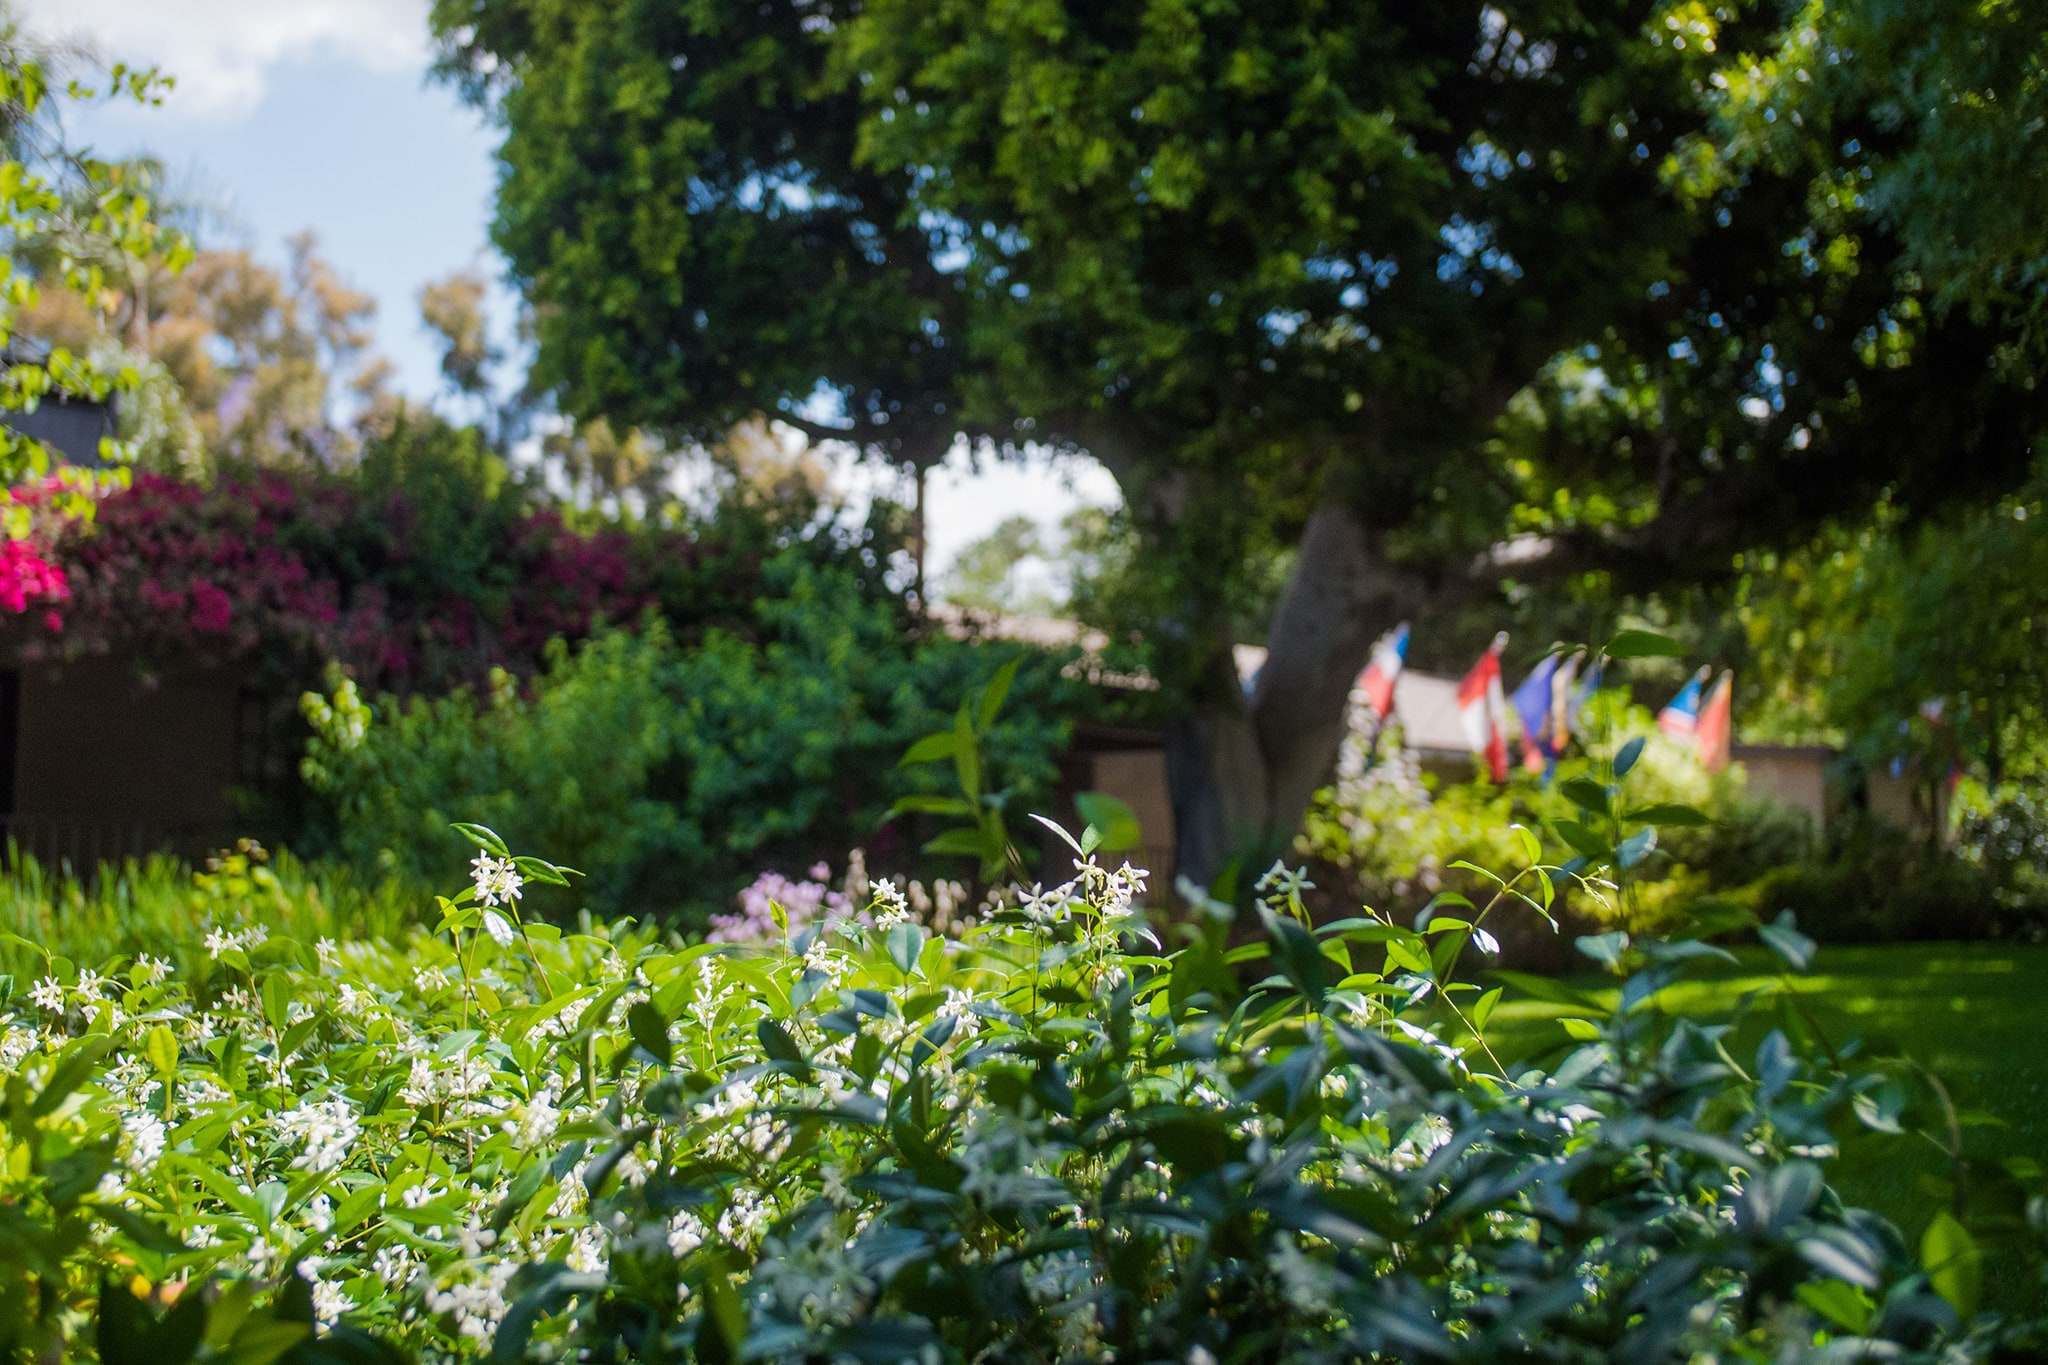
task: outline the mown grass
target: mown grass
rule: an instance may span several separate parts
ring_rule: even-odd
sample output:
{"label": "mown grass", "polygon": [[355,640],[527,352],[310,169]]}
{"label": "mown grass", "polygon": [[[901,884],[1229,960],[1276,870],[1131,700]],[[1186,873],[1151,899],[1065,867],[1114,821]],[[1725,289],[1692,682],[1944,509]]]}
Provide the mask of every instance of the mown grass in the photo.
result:
{"label": "mown grass", "polygon": [[[1820,949],[1810,973],[1781,976],[1774,958],[1760,950],[1743,950],[1738,965],[1724,966],[1662,993],[1657,1004],[1670,1013],[1699,1017],[1727,1015],[1750,993],[1796,992],[1797,1010],[1776,1002],[1754,1012],[1735,1039],[1736,1056],[1748,1056],[1771,1026],[1815,1029],[1826,1044],[1873,1060],[1905,1058],[1938,1077],[1957,1109],[1966,1158],[1965,1187],[1971,1189],[1971,1175],[2011,1161],[2048,1163],[2048,1042],[2043,1039],[2042,1008],[2048,1001],[2048,946],[1930,943]],[[1833,1178],[1844,1199],[1878,1210],[1915,1240],[1935,1213],[1951,1203],[1954,1164],[1946,1153],[1920,1136],[1847,1132]],[[1493,1024],[1496,1047],[1530,1059],[1568,1041],[1555,1017],[1567,1011],[1535,1001],[1512,1001],[1512,990]],[[1987,1297],[1994,1302],[2021,1304],[2042,1290],[2004,1274],[1995,1255],[1987,1267]],[[1617,994],[1604,977],[1586,976],[1569,983],[1612,1003]]]}

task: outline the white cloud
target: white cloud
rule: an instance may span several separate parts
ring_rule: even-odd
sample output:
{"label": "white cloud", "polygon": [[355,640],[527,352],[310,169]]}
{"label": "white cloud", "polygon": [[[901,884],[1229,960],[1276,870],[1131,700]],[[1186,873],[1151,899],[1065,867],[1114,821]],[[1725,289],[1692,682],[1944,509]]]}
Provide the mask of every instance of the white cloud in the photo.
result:
{"label": "white cloud", "polygon": [[274,68],[285,61],[312,58],[343,62],[382,71],[422,69],[429,55],[425,0],[18,0],[21,15],[30,31],[49,38],[83,41],[105,59],[158,67],[177,80],[163,113],[194,118],[229,118],[246,114],[261,101]]}

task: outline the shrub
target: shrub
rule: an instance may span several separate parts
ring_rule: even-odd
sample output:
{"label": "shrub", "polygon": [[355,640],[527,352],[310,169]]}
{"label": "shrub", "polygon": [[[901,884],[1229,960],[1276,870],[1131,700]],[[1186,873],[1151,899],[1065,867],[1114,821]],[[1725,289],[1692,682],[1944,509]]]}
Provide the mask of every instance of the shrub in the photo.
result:
{"label": "shrub", "polygon": [[[1649,715],[1605,694],[1590,707],[1584,748],[1541,777],[1517,770],[1505,786],[1483,781],[1448,782],[1424,771],[1393,729],[1369,765],[1354,742],[1349,744],[1338,782],[1317,795],[1306,820],[1300,850],[1343,878],[1339,900],[1357,899],[1410,919],[1446,886],[1458,861],[1496,867],[1518,856],[1516,825],[1568,831],[1587,817],[1578,795],[1623,744],[1619,737],[1651,730]],[[1772,870],[1803,859],[1813,846],[1812,824],[1802,813],[1745,794],[1738,775],[1707,773],[1688,747],[1652,733],[1635,747],[1638,758],[1630,773],[1631,799],[1642,806],[1685,805],[1707,818],[1661,829],[1633,871],[1634,891],[1626,903],[1597,891],[1567,890],[1563,911],[1583,927],[1655,931],[1679,925],[1702,895],[1746,887]],[[1518,933],[1514,941],[1522,962],[1549,967],[1570,964],[1556,937],[1531,939]]]}
{"label": "shrub", "polygon": [[2048,891],[2028,850],[2041,840],[2026,804],[2000,804],[1962,821],[1952,845],[1910,835],[1883,821],[1863,814],[1836,820],[1823,857],[1766,875],[1744,897],[1759,910],[1791,909],[1831,940],[1845,943],[1996,938],[2038,939],[2048,927]]}
{"label": "shrub", "polygon": [[[895,765],[909,740],[946,722],[950,699],[974,690],[1020,649],[924,637],[848,575],[785,553],[767,563],[752,637],[713,629],[687,647],[657,618],[635,635],[611,631],[578,648],[558,645],[528,691],[501,675],[486,693],[366,704],[352,682],[306,701],[314,730],[302,771],[321,804],[308,847],[336,852],[358,865],[419,879],[431,876],[430,841],[454,817],[468,814],[593,872],[584,892],[600,911],[684,912],[695,926],[737,889],[738,869],[765,864],[800,868],[864,842],[893,868],[913,856],[902,832],[876,829],[894,799],[930,780]],[[1094,702],[1091,689],[1061,677],[1059,656],[1034,654],[1016,684],[1023,705],[988,736],[988,761],[1019,801],[1049,794],[1070,718]]]}
{"label": "shrub", "polygon": [[[1910,1074],[1850,1069],[1840,1048],[1813,1057],[1783,1030],[1737,1059],[1728,1027],[1664,1015],[1657,995],[1718,950],[1695,940],[1588,936],[1579,950],[1616,974],[1614,1001],[1535,981],[1575,1041],[1540,1068],[1500,1067],[1486,1037],[1503,992],[1456,981],[1458,958],[1510,914],[1548,915],[1557,887],[1583,875],[1626,879],[1643,831],[1621,818],[1613,771],[1584,835],[1602,851],[1485,875],[1417,930],[1371,915],[1309,928],[1297,876],[1276,870],[1260,883],[1261,939],[1229,949],[1219,924],[1170,955],[1150,943],[1142,872],[1099,864],[1078,841],[1073,876],[952,937],[929,935],[884,893],[867,924],[830,918],[772,946],[677,946],[628,931],[561,933],[521,913],[564,873],[471,825],[473,885],[442,902],[438,929],[395,944],[214,940],[219,977],[203,991],[149,961],[45,959],[0,1019],[9,1161],[0,1170],[0,1335],[11,1352],[55,1359],[96,1336],[102,1359],[377,1359],[380,1351],[495,1359],[1218,1360],[1992,1359],[2048,1348],[2042,1321],[1978,1310],[1985,1257],[2041,1265],[2040,1173],[1972,1167],[1975,1200],[1908,1238],[1829,1189],[1826,1164],[1848,1125],[1895,1131],[1939,1118]],[[1815,945],[1784,920],[1759,931],[1794,973]]]}
{"label": "shrub", "polygon": [[2016,787],[2003,792],[1960,820],[1955,840],[1959,856],[1980,869],[1990,881],[1993,901],[2017,932],[2037,932],[2048,923],[2048,796],[2034,788]]}

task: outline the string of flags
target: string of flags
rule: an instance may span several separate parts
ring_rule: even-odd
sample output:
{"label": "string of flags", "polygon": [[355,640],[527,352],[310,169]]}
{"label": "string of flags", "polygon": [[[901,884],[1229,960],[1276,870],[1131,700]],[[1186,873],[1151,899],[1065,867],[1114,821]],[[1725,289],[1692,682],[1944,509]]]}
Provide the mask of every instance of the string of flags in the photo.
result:
{"label": "string of flags", "polygon": [[[1499,632],[1459,682],[1456,697],[1459,719],[1472,753],[1483,762],[1493,782],[1505,783],[1509,774],[1508,708],[1516,713],[1523,769],[1548,776],[1580,726],[1586,702],[1604,683],[1604,655],[1586,666],[1586,650],[1547,654],[1511,693],[1505,693],[1501,663],[1509,634]],[[1725,670],[1715,679],[1711,666],[1702,667],[1657,714],[1660,732],[1692,747],[1702,765],[1712,772],[1726,767],[1731,758],[1733,673]],[[1396,684],[1404,668],[1412,631],[1405,621],[1379,639],[1357,683],[1357,692],[1377,725],[1393,713]]]}

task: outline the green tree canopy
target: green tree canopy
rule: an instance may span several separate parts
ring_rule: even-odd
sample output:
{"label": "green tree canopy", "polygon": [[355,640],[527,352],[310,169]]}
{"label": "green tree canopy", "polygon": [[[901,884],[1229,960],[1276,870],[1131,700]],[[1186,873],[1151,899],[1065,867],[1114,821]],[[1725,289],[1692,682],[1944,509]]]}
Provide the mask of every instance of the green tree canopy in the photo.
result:
{"label": "green tree canopy", "polygon": [[[1191,699],[1175,751],[1182,850],[1198,873],[1245,843],[1284,837],[1330,765],[1348,686],[1378,630],[1515,582],[1594,571],[1645,584],[1727,572],[1736,549],[1807,532],[1816,519],[1887,492],[1904,506],[2011,481],[2041,423],[2040,400],[1999,357],[2014,343],[2012,320],[1931,288],[1885,206],[1862,192],[1863,158],[1959,155],[1922,123],[1884,118],[1894,92],[1798,74],[1839,57],[1806,13],[1759,5],[1535,3],[1434,5],[956,0],[654,5],[628,0],[438,0],[445,66],[505,127],[497,236],[537,313],[541,374],[567,405],[702,438],[755,410],[904,459],[927,460],[954,439],[1087,450],[1117,475],[1154,571],[1172,583],[1154,632],[1163,670]],[[1269,662],[1248,699],[1231,672],[1232,606],[1276,546],[1292,546],[1292,573],[1268,628]],[[1999,50],[2018,40],[1990,16],[1954,20]],[[1871,4],[1867,25],[1909,22]],[[2022,137],[1994,115],[1985,136]]]}

